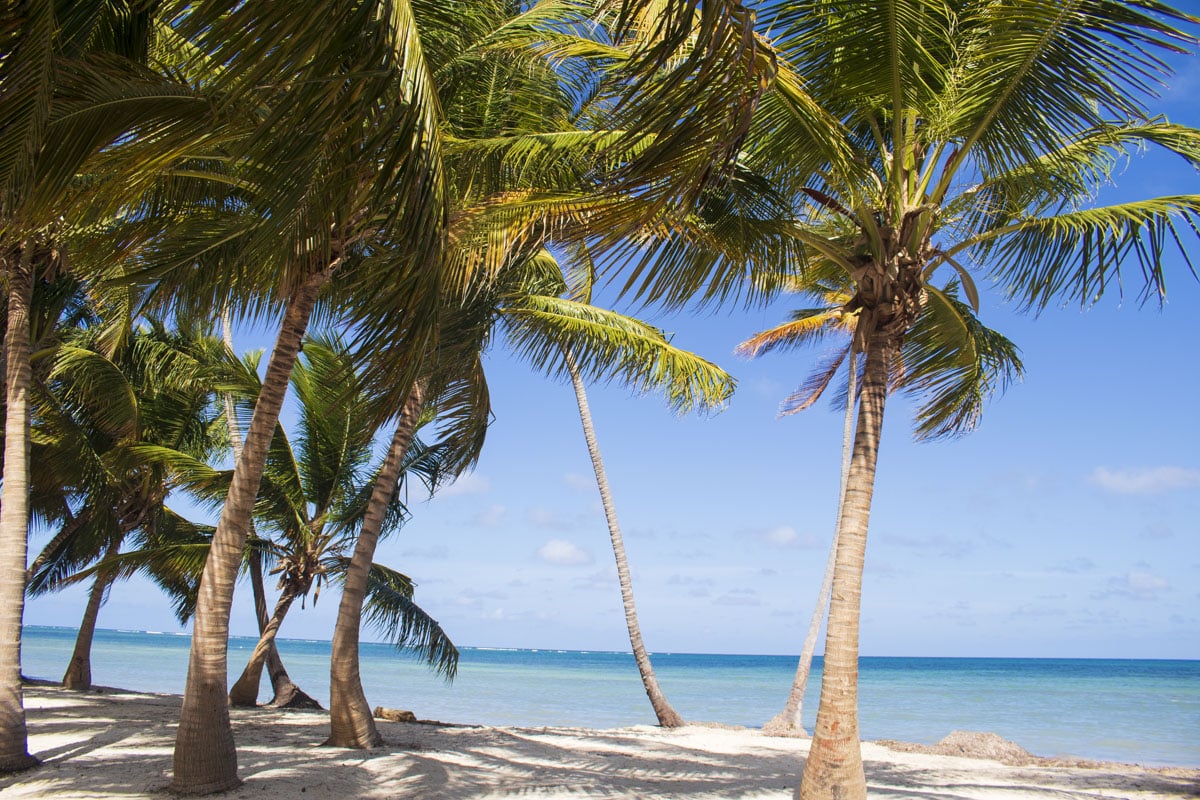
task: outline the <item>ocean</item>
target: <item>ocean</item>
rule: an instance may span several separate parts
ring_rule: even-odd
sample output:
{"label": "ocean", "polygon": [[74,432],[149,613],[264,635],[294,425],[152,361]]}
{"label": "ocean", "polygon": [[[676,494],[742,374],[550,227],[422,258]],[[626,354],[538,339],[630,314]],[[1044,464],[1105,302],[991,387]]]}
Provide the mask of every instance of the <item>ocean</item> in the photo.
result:
{"label": "ocean", "polygon": [[[860,732],[864,740],[891,739],[932,744],[953,730],[992,731],[1040,756],[1069,756],[1155,765],[1200,766],[1200,661],[1141,660],[863,657],[860,663]],[[411,657],[384,644],[363,643],[360,656],[365,690],[370,704],[413,710],[419,718],[494,725],[610,728],[655,722],[630,653],[463,648],[457,678],[448,684]],[[652,657],[664,693],[685,720],[759,727],[782,708],[796,665],[796,657],[659,653]],[[149,632],[98,630],[93,649],[93,681],[98,684],[152,692],[181,693],[184,687],[190,637]],[[23,639],[23,672],[30,677],[60,679],[73,647],[74,629],[28,626]],[[294,682],[327,706],[329,641],[281,639],[278,647]],[[230,679],[234,681],[254,645],[254,639],[234,637],[230,644]],[[805,701],[804,723],[811,731],[817,707],[821,663],[818,657]],[[269,700],[269,683],[264,679],[263,703]]]}

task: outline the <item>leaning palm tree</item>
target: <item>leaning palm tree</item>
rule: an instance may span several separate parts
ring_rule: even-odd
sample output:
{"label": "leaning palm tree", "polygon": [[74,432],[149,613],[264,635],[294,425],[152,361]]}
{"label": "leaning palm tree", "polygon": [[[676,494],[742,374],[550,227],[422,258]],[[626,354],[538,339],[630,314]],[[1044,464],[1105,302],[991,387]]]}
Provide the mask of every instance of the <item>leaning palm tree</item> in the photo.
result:
{"label": "leaning palm tree", "polygon": [[[256,519],[272,574],[279,574],[279,599],[243,673],[230,690],[230,705],[253,705],[269,648],[293,601],[310,597],[315,605],[322,586],[330,580],[345,582],[351,549],[369,502],[373,476],[383,469],[370,465],[375,429],[371,419],[373,402],[355,371],[350,356],[336,339],[309,339],[291,381],[300,409],[294,438],[277,428],[257,504]],[[458,652],[433,619],[411,602],[387,632],[397,647],[415,649],[448,676],[453,674]],[[430,448],[416,440],[393,482],[420,477],[431,485],[438,479],[440,448]],[[381,579],[388,569],[372,563],[367,603],[382,608],[380,591],[396,582]],[[384,512],[383,535],[399,527],[407,512],[394,493]],[[411,600],[411,581],[400,575],[400,584],[409,586],[406,597]]]}
{"label": "leaning palm tree", "polygon": [[[836,558],[838,536],[836,526],[822,580],[798,661],[797,669],[784,708],[763,726],[763,732],[768,735],[802,737],[807,735],[803,727],[803,704],[816,646],[831,591]],[[767,331],[760,332],[734,349],[737,354],[753,357],[780,346],[787,346],[813,338],[814,334],[830,328],[843,328],[853,334],[853,318],[843,313],[841,307],[847,298],[843,292],[827,287],[820,294],[827,307],[816,312],[806,311],[794,312],[791,320]],[[839,490],[836,518],[840,518],[851,455],[858,374],[856,356],[851,346],[842,355],[840,360],[845,360],[847,377]],[[825,389],[822,385],[815,391],[803,392],[798,390],[785,400],[780,410],[780,417],[794,414],[814,403]],[[801,284],[793,279],[792,287],[798,290]]]}
{"label": "leaning palm tree", "polygon": [[[42,465],[69,508],[74,509],[30,568],[29,593],[35,594],[60,588],[90,563],[115,557],[124,548],[175,536],[196,537],[198,528],[169,509],[166,498],[175,487],[161,464],[147,463],[137,450],[146,443],[187,453],[202,460],[213,455],[220,445],[211,386],[216,341],[185,330],[174,332],[149,319],[109,351],[104,345],[109,331],[101,325],[75,331],[56,350],[54,365],[37,400],[37,424],[34,430]],[[74,650],[62,683],[69,689],[91,688],[90,646],[100,608],[117,575],[109,568],[96,571]]]}
{"label": "leaning palm tree", "polygon": [[585,248],[577,248],[583,263],[564,272],[548,250],[539,255],[549,268],[534,285],[540,291],[518,298],[506,312],[505,320],[510,337],[518,346],[544,350],[557,346],[561,354],[561,366],[573,388],[584,437],[599,492],[615,560],[627,631],[642,683],[660,726],[677,727],[685,723],[668,701],[659,684],[640,627],[625,547],[587,396],[581,353],[594,353],[597,343],[603,343],[600,351],[588,359],[592,379],[616,380],[636,392],[661,392],[677,412],[721,406],[734,389],[733,379],[717,366],[672,344],[663,332],[639,320],[591,305],[593,271]]}
{"label": "leaning palm tree", "polygon": [[[402,334],[421,339],[440,275],[436,263],[444,226],[439,157],[434,132],[437,116],[405,3],[335,1],[301,14],[281,6],[213,1],[169,4],[169,33],[184,41],[181,73],[192,76],[220,109],[225,128],[184,160],[167,163],[162,179],[140,204],[125,209],[118,237],[129,254],[122,276],[152,289],[151,302],[199,314],[230,305],[237,314],[271,315],[282,321],[217,528],[198,595],[188,679],[177,737],[173,789],[187,793],[219,792],[237,784],[236,749],[228,719],[227,654],[229,611],[255,499],[291,371],[320,293],[334,279],[371,287],[375,295],[409,311]],[[136,152],[139,140],[123,144]],[[197,261],[212,267],[196,271]]]}
{"label": "leaning palm tree", "polygon": [[[661,234],[671,218],[687,211],[691,195],[706,186],[717,173],[696,142],[712,138],[712,152],[723,151],[737,136],[723,140],[713,134],[727,124],[742,125],[737,116],[704,126],[700,119],[761,89],[757,43],[740,50],[709,49],[717,40],[729,42],[739,27],[722,23],[691,40],[691,56],[665,70],[655,61],[672,47],[668,41],[697,22],[689,9],[644,2],[621,18],[604,4],[563,1],[528,5],[514,2],[481,3],[464,17],[458,7],[421,6],[417,22],[437,45],[425,51],[446,114],[444,158],[453,208],[447,272],[473,277],[464,301],[453,296],[440,315],[438,342],[418,348],[374,345],[395,360],[439,366],[434,373],[388,380],[400,414],[388,461],[395,469],[425,405],[444,415],[449,404],[466,428],[466,442],[478,441],[487,406],[470,399],[471,387],[484,387],[477,360],[499,313],[514,316],[524,270],[540,261],[544,243],[557,236],[582,240],[599,231],[610,244],[649,226]],[[372,512],[361,530],[335,631],[331,686],[332,744],[364,747],[380,741],[361,687],[357,658],[358,616],[380,515]],[[608,330],[627,337],[619,346],[604,338],[611,320],[587,320],[577,308],[566,314],[532,304],[524,310],[527,325],[539,316],[545,323],[535,361],[566,373],[564,352],[588,361],[588,374],[632,374],[631,361],[612,360],[621,347],[645,348],[650,340],[665,344],[660,333],[645,325],[633,336],[629,319]],[[686,133],[665,110],[663,86],[704,62],[712,70],[736,52],[747,60],[740,75],[756,87],[743,92],[739,78],[695,107]],[[616,97],[631,94],[642,99],[626,105],[626,133],[612,125],[610,112]],[[395,481],[381,473],[374,504],[381,506],[395,489]],[[731,9],[714,4],[706,10],[707,25]],[[659,715],[664,724],[677,724],[678,716],[668,709]],[[641,69],[654,78],[644,84],[628,78]],[[689,380],[665,371],[656,376],[662,382]],[[474,457],[473,445],[464,449],[460,467]],[[578,344],[581,330],[594,337],[586,347]],[[643,369],[657,369],[654,358],[637,364]],[[464,401],[448,400],[438,385]],[[538,299],[551,304],[560,299],[550,295]],[[686,137],[689,147],[672,146]],[[695,98],[696,82],[687,91]]]}
{"label": "leaning palm tree", "polygon": [[[979,307],[973,274],[983,269],[1027,305],[1039,308],[1058,296],[1093,301],[1131,264],[1143,272],[1146,297],[1161,295],[1165,253],[1198,230],[1200,195],[1181,195],[1097,206],[1095,196],[1125,149],[1153,144],[1200,165],[1200,132],[1153,116],[1145,103],[1154,82],[1169,74],[1160,54],[1187,50],[1196,40],[1177,27],[1200,21],[1159,2],[1107,0],[1065,4],[1048,0],[946,2],[831,3],[815,0],[776,5],[769,29],[781,56],[778,83],[760,109],[758,137],[751,135],[746,160],[775,178],[801,209],[794,233],[808,251],[804,266],[833,265],[852,281],[853,295],[843,308],[859,315],[852,346],[865,357],[853,453],[842,511],[819,710],[800,791],[802,799],[866,796],[858,737],[857,676],[861,577],[883,414],[895,371],[914,368],[901,349],[921,344],[932,358],[969,363],[945,327],[930,328],[926,342],[918,343],[917,319],[952,308],[934,274],[949,269],[972,307]],[[918,432],[951,433],[978,414],[978,404],[966,402],[958,413],[931,413],[918,421]],[[791,109],[816,105],[830,117],[825,136],[795,124]],[[954,383],[933,373],[914,389],[936,395],[954,391]]]}
{"label": "leaning palm tree", "polygon": [[[266,664],[273,693],[269,705],[282,708],[299,708],[320,709],[320,704],[295,684],[283,663],[276,645],[272,642],[266,654]],[[260,636],[264,633],[269,623],[263,567],[263,554],[261,548],[257,547],[258,538],[252,522],[248,535],[248,545],[247,570],[250,577],[256,622]],[[222,393],[222,401],[234,462],[240,458],[243,440],[241,426],[237,413],[237,394],[232,387],[227,387]],[[231,316],[227,307],[220,314],[221,339],[225,346],[227,359],[235,359]],[[245,376],[246,382],[252,387],[251,396],[257,396],[259,388],[256,371],[250,369]]]}

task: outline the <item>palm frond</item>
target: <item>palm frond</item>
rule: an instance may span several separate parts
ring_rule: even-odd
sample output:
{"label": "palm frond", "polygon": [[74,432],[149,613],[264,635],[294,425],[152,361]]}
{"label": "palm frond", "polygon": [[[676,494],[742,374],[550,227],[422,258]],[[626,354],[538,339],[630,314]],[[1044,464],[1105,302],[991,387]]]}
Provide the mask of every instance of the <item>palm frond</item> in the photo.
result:
{"label": "palm frond", "polygon": [[367,593],[363,608],[365,621],[397,648],[412,651],[425,661],[429,667],[449,681],[455,677],[459,658],[459,651],[445,634],[440,625],[413,601],[414,585],[409,577],[380,564],[372,564],[368,578]]}
{"label": "palm frond", "polygon": [[1072,298],[1084,303],[1094,302],[1115,282],[1123,292],[1123,277],[1130,273],[1129,261],[1141,272],[1137,293],[1142,302],[1153,298],[1161,302],[1166,293],[1166,256],[1172,252],[1180,253],[1194,276],[1197,272],[1184,242],[1200,238],[1200,195],[1178,195],[1083,209],[1071,209],[1048,215],[1033,217],[969,238],[948,253],[971,248],[974,259],[989,266],[989,270],[1026,306],[1041,309],[1057,298]]}
{"label": "palm frond", "polygon": [[902,384],[905,391],[920,401],[916,417],[915,435],[920,441],[964,435],[977,425],[986,401],[1023,375],[1023,367],[1017,347],[1004,336],[986,327],[972,314],[969,306],[956,298],[957,286],[951,282],[944,290],[928,287],[929,301],[903,344],[900,359],[904,371]]}
{"label": "palm frond", "polygon": [[662,331],[631,317],[563,298],[531,295],[513,298],[504,308],[502,317],[511,346],[533,365],[553,375],[564,375],[567,370],[565,354],[569,352],[582,373],[594,381],[618,380],[634,392],[661,392],[673,409],[680,411],[717,407],[726,401],[733,391],[734,379],[707,360],[674,346]]}

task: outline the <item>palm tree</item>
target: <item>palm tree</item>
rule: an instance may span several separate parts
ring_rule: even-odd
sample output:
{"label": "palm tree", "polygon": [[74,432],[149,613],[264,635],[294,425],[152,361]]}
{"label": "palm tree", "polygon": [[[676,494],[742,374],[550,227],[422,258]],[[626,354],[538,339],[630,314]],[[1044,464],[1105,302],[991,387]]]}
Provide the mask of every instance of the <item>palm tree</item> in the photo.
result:
{"label": "palm tree", "polygon": [[[1156,144],[1200,164],[1200,132],[1152,117],[1144,103],[1152,82],[1169,73],[1158,53],[1183,50],[1196,41],[1176,27],[1199,20],[1162,4],[1111,0],[1069,4],[1037,0],[1009,3],[834,3],[812,0],[777,5],[769,27],[781,57],[776,87],[760,108],[761,136],[750,138],[746,158],[795,198],[800,215],[794,233],[808,251],[802,266],[835,268],[852,280],[853,295],[843,308],[859,315],[852,346],[865,356],[853,453],[842,507],[820,703],[813,740],[799,792],[802,798],[863,798],[866,790],[858,740],[856,675],[862,567],[884,408],[896,369],[915,369],[901,349],[920,346],[931,360],[970,365],[951,330],[967,321],[932,278],[939,268],[951,269],[972,309],[979,307],[972,270],[984,268],[1026,304],[1039,308],[1059,296],[1094,301],[1129,260],[1143,271],[1147,296],[1162,292],[1165,245],[1184,246],[1180,234],[1200,216],[1200,195],[1163,197],[1096,207],[1092,198],[1125,148]],[[947,379],[954,370],[933,372],[910,388],[931,397],[917,430],[934,436],[952,433],[975,420],[979,409],[970,384]],[[825,132],[797,124],[791,108],[816,106],[829,117]],[[920,336],[915,324],[923,313],[946,316]]]}
{"label": "palm tree", "polygon": [[[236,313],[281,314],[280,329],[217,528],[198,596],[188,681],[178,729],[173,788],[186,794],[221,791],[237,784],[236,753],[228,718],[226,674],[229,611],[256,495],[290,373],[321,290],[335,277],[370,289],[394,308],[408,308],[406,334],[420,340],[440,274],[435,265],[444,227],[439,158],[433,133],[437,117],[406,3],[329,2],[302,15],[273,5],[210,1],[173,6],[168,30],[185,42],[187,58],[178,71],[194,77],[221,112],[224,129],[168,172],[144,201],[126,212],[121,239],[141,245],[130,249],[136,260],[125,276],[155,290],[152,302],[197,314],[231,303]],[[215,268],[194,270],[197,260]]]}
{"label": "palm tree", "polygon": [[101,183],[110,202],[119,206],[140,188],[145,171],[136,164],[112,162],[114,182],[98,182],[78,192],[70,183],[92,158],[137,127],[151,161],[193,138],[197,127],[204,126],[210,110],[183,81],[151,73],[139,65],[146,60],[153,7],[120,3],[61,5],[42,0],[11,8],[0,33],[0,266],[7,281],[5,482],[0,496],[0,769],[17,770],[36,763],[28,754],[20,684],[21,617],[27,552],[30,334],[27,329],[33,284],[62,268],[62,229],[74,222],[73,202],[98,196],[94,193]]}
{"label": "palm tree", "polygon": [[[32,595],[62,587],[89,562],[112,560],[128,543],[140,546],[174,537],[196,538],[199,529],[174,513],[165,502],[174,487],[162,465],[145,461],[139,448],[147,444],[182,451],[204,460],[218,448],[213,429],[216,410],[211,389],[215,342],[188,331],[171,332],[152,319],[121,340],[116,349],[105,352],[110,330],[102,325],[78,330],[57,348],[53,366],[38,400],[37,426],[34,432],[41,459],[55,485],[44,490],[63,494],[68,507],[75,509],[30,568],[29,591]],[[117,574],[110,566],[97,570],[63,685],[74,690],[91,688],[90,647],[100,607]],[[179,576],[154,575],[160,582],[174,586]]]}
{"label": "palm tree", "polygon": [[[980,403],[1022,375],[1023,368],[1016,347],[1002,335],[981,325],[958,296],[958,287],[953,282],[931,296],[898,355],[890,381],[891,390],[913,387],[916,393],[936,382],[941,390],[926,399],[917,416],[923,421],[917,439],[966,434],[978,423]],[[736,348],[737,354],[755,357],[777,349],[790,349],[818,343],[832,335],[845,337],[845,344],[837,347],[805,383],[782,402],[780,417],[797,413],[816,403],[846,365],[842,461],[837,520],[841,513],[851,458],[858,375],[852,340],[860,314],[846,311],[853,289],[845,275],[834,274],[822,280],[811,274],[807,283],[786,275],[775,278],[791,291],[805,294],[821,302],[819,307],[793,311],[790,321],[756,334]],[[831,592],[840,530],[835,530],[831,550],[799,660],[796,675],[784,709],[762,728],[772,735],[803,736],[802,705],[819,630]],[[949,429],[930,427],[930,419],[961,419]]]}
{"label": "palm tree", "polygon": [[[257,503],[258,529],[268,534],[262,546],[279,577],[280,594],[268,623],[242,675],[230,690],[230,705],[254,705],[262,669],[270,646],[292,603],[311,595],[315,604],[323,584],[332,579],[345,582],[350,559],[346,556],[371,496],[363,489],[377,482],[364,480],[383,467],[368,471],[375,429],[371,423],[372,405],[344,347],[334,339],[316,339],[305,343],[304,354],[291,378],[300,409],[296,441],[278,428]],[[434,621],[412,603],[390,632],[397,647],[413,646],[447,674],[452,674],[457,652]],[[437,480],[439,448],[428,448],[419,442],[392,482],[419,475],[431,483]],[[397,528],[407,512],[393,497],[384,509],[385,531]],[[381,589],[389,582],[379,580],[379,566],[373,565],[374,588]],[[382,602],[375,592],[372,602]],[[401,583],[412,583],[400,575]]]}
{"label": "palm tree", "polygon": [[[305,708],[317,710],[321,708],[319,703],[295,684],[283,664],[276,646],[272,640],[266,655],[266,664],[274,695],[268,705],[283,708]],[[247,567],[250,576],[256,620],[260,636],[265,632],[269,622],[263,572],[263,553],[257,545],[258,538],[252,522],[248,537],[250,550]],[[233,391],[224,391],[222,399],[226,423],[235,464],[241,455],[243,438],[236,410],[237,398]],[[235,359],[231,316],[227,307],[222,310],[220,318],[221,337],[226,349],[228,358]],[[250,377],[253,390],[252,395],[256,397],[258,389],[256,372],[251,371]]]}
{"label": "palm tree", "polygon": [[[470,387],[484,387],[477,361],[497,318],[538,331],[528,352],[535,364],[566,373],[565,351],[589,359],[588,371],[608,377],[640,375],[635,383],[667,386],[681,396],[705,392],[723,399],[729,389],[728,377],[694,357],[681,369],[680,351],[645,359],[646,352],[666,345],[660,331],[615,315],[598,319],[581,303],[564,313],[567,302],[527,285],[529,268],[554,262],[542,248],[554,235],[583,238],[598,230],[615,243],[655,219],[660,231],[688,195],[707,183],[712,164],[697,168],[698,149],[654,148],[646,140],[663,144],[680,132],[661,130],[653,136],[639,123],[628,127],[639,134],[627,137],[602,125],[615,97],[628,90],[627,73],[610,69],[615,55],[623,67],[632,62],[664,81],[662,71],[654,72],[652,52],[666,34],[649,23],[667,9],[655,6],[647,16],[641,10],[622,21],[599,5],[549,1],[527,8],[514,1],[480,5],[464,18],[460,8],[422,8],[421,30],[440,45],[426,52],[439,89],[447,133],[444,150],[453,208],[448,267],[450,274],[476,276],[466,300],[442,311],[436,350],[404,349],[402,360],[438,366],[442,377],[388,379],[401,412],[388,463],[399,464],[424,403],[446,414],[446,401],[436,388],[439,380],[464,392],[459,420],[467,425],[466,442],[481,441],[486,405],[469,399]],[[378,511],[370,512],[360,533],[335,632],[331,684],[332,745],[369,747],[380,741],[361,686],[357,656],[359,601],[374,548]],[[732,51],[703,53],[698,39],[688,70],[704,59],[712,67]],[[395,490],[395,479],[381,473],[374,503],[383,505]],[[658,709],[664,706],[645,657],[642,664]],[[661,112],[661,99],[633,105],[651,116]],[[464,447],[460,467],[473,458],[478,444]],[[578,76],[583,92],[567,84],[563,76]],[[678,715],[662,712],[663,724],[678,724]],[[642,87],[647,98],[660,91],[657,83]],[[676,370],[698,367],[700,372],[684,378]],[[725,38],[734,27],[704,33]],[[373,347],[394,357],[394,346]],[[626,39],[623,49],[614,49],[610,42]],[[705,106],[711,114],[723,100]],[[677,64],[676,78],[687,71]],[[448,12],[459,19],[439,19]]]}
{"label": "palm tree", "polygon": [[[835,528],[829,554],[791,688],[783,710],[764,725],[762,730],[767,735],[803,737],[807,735],[803,727],[803,703],[817,641],[831,592],[836,558],[838,532]],[[757,334],[734,349],[737,354],[754,357],[778,345],[786,346],[811,337],[814,331],[829,328],[844,328],[853,334],[853,320],[840,312],[846,298],[843,292],[828,290],[821,293],[828,308],[822,313],[795,312],[789,322]],[[843,351],[847,375],[839,494],[836,518],[840,518],[850,463],[858,373],[855,354],[852,347]],[[780,416],[791,415],[812,404],[822,391],[803,393],[799,390],[786,400],[780,410]],[[794,289],[801,289],[798,281],[790,281]]]}

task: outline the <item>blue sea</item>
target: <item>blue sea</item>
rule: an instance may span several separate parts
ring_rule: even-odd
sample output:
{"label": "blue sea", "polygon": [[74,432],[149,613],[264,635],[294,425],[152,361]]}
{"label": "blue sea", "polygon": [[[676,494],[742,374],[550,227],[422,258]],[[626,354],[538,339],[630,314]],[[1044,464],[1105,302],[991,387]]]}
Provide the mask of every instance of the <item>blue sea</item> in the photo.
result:
{"label": "blue sea", "polygon": [[[1063,755],[1155,765],[1200,766],[1200,661],[864,657],[860,665],[860,726],[863,739],[893,739],[930,744],[956,729],[994,732],[1041,756]],[[456,680],[450,685],[410,657],[382,644],[363,644],[361,654],[364,685],[370,704],[413,710],[419,718],[492,725],[614,727],[655,723],[630,653],[464,648]],[[662,653],[652,657],[664,693],[685,719],[759,727],[783,707],[797,661],[791,656],[715,655]],[[181,635],[98,630],[93,649],[93,680],[98,684],[155,692],[182,693],[191,638]],[[59,679],[69,658],[76,633],[73,629],[29,626],[24,630],[23,673],[33,677]],[[327,706],[329,642],[282,639],[278,647],[294,681]],[[235,679],[256,641],[235,637],[230,644],[231,680]],[[811,730],[816,711],[820,672],[818,657],[805,702],[805,727]],[[269,701],[269,685],[264,678],[263,702]]]}

